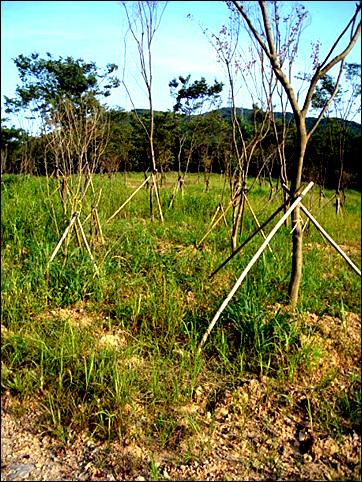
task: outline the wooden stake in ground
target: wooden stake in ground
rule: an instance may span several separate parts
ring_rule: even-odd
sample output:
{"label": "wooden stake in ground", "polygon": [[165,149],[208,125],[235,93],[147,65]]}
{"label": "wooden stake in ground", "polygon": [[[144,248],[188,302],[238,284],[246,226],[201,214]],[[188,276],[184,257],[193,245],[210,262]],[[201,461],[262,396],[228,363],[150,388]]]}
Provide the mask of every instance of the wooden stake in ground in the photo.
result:
{"label": "wooden stake in ground", "polygon": [[[246,245],[261,229],[265,227],[276,215],[289,204],[290,200],[290,198],[286,200],[285,200],[269,218],[260,225],[260,227],[241,244],[221,265],[219,265],[209,277],[210,280],[222,267],[223,267]],[[295,191],[298,192],[300,188],[300,187]]]}
{"label": "wooden stake in ground", "polygon": [[143,182],[132,194],[122,205],[107,221],[107,223],[115,217],[125,206],[135,195],[143,186],[147,183],[151,176],[148,176]]}
{"label": "wooden stake in ground", "polygon": [[226,228],[228,229],[228,225],[226,219],[226,211],[224,211],[222,203],[220,201],[220,207],[223,214],[223,220]]}
{"label": "wooden stake in ground", "polygon": [[[258,228],[260,228],[261,233],[264,239],[266,239],[266,237],[262,229],[253,209],[245,193],[244,195],[245,199],[247,206],[248,206],[251,213],[253,217],[255,222],[256,222]],[[268,245],[270,252],[272,252],[272,250],[270,246]]]}
{"label": "wooden stake in ground", "polygon": [[224,301],[211,322],[200,343],[198,349],[199,354],[215,324],[230,301],[248,273],[268,244],[269,242],[281,226],[285,220],[296,207],[300,202],[305,195],[311,188],[315,184],[311,181],[304,190],[297,198],[271,231],[252,259],[244,270],[227,297]]}
{"label": "wooden stake in ground", "polygon": [[[300,207],[301,209],[308,217],[320,232],[330,243],[336,250],[346,261],[359,276],[361,276],[361,271],[350,259],[347,255],[338,245],[328,234],[321,226],[316,220],[311,213],[307,210],[302,203],[300,203]],[[286,184],[283,184],[283,188],[285,189],[288,194],[290,192],[289,191],[285,185]]]}
{"label": "wooden stake in ground", "polygon": [[94,219],[96,224],[99,236],[102,244],[105,244],[105,240],[104,239],[102,230],[98,214],[97,205],[93,205],[95,206],[92,206],[93,214]]}
{"label": "wooden stake in ground", "polygon": [[152,175],[153,179],[153,183],[155,191],[157,203],[161,220],[162,223],[164,223],[164,219],[162,211],[162,209],[160,201],[158,188],[157,183],[157,176],[155,171]]}
{"label": "wooden stake in ground", "polygon": [[97,275],[99,275],[99,271],[94,259],[90,250],[90,248],[85,235],[79,216],[76,218],[78,219],[78,223],[82,236],[82,237],[88,253],[94,265],[95,271]]}
{"label": "wooden stake in ground", "polygon": [[210,227],[212,226],[215,219],[220,209],[221,205],[221,203],[219,203],[215,212],[210,223],[210,224],[209,228]]}
{"label": "wooden stake in ground", "polygon": [[227,212],[232,205],[232,203],[229,203],[229,204],[225,210],[225,212],[222,208],[222,214],[218,217],[214,223],[209,229],[206,233],[196,245],[196,247],[200,246],[213,229],[214,229],[221,219],[225,218]]}
{"label": "wooden stake in ground", "polygon": [[77,218],[78,220],[78,224],[82,237],[84,243],[86,247],[88,253],[94,265],[95,271],[97,275],[99,275],[99,271],[91,252],[79,217],[80,213],[75,211],[72,215],[72,219],[71,219],[70,223],[64,232],[53,253],[50,259],[48,265],[52,262],[56,255],[61,245],[66,238],[69,233],[71,228],[76,220]]}
{"label": "wooden stake in ground", "polygon": [[97,209],[99,205],[95,204],[97,205],[92,205],[92,209],[83,222],[86,223],[90,217],[92,217],[95,227],[97,238],[98,239],[100,239],[101,244],[105,244],[105,242],[99,218]]}
{"label": "wooden stake in ground", "polygon": [[72,215],[72,217],[70,223],[66,229],[65,230],[62,236],[50,258],[49,263],[50,264],[53,260],[57,253],[60,247],[67,235],[70,229],[74,223],[79,214],[78,212],[74,212]]}

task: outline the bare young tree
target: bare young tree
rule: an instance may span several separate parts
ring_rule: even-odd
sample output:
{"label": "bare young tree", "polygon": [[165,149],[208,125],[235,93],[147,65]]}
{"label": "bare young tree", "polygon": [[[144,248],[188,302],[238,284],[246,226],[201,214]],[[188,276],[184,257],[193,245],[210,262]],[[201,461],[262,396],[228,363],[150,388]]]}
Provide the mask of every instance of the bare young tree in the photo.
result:
{"label": "bare young tree", "polygon": [[[154,192],[155,192],[161,220],[164,221],[163,217],[157,181],[157,166],[154,147],[154,116],[152,90],[153,79],[152,58],[152,44],[155,34],[159,27],[167,2],[162,2],[146,0],[145,1],[129,2],[122,2],[125,11],[130,33],[136,45],[138,53],[140,70],[143,81],[146,88],[149,105],[150,119],[150,125],[146,126],[145,122],[138,115],[138,118],[147,135],[150,146],[150,170],[152,174]],[[123,78],[122,82],[133,105],[136,115],[137,113],[123,74]],[[151,189],[150,205],[151,219],[154,219],[152,195],[153,190]]]}
{"label": "bare young tree", "polygon": [[[244,20],[245,27],[256,44],[260,46],[279,82],[285,91],[294,116],[297,130],[297,161],[291,180],[291,192],[295,193],[302,181],[303,163],[307,144],[311,136],[316,129],[323,116],[324,112],[332,101],[337,92],[343,70],[345,59],[355,45],[360,34],[361,26],[359,18],[360,17],[361,3],[357,3],[355,13],[345,27],[337,37],[323,61],[319,60],[318,51],[315,52],[313,66],[313,74],[309,83],[305,97],[301,105],[295,87],[293,87],[288,67],[288,58],[296,53],[294,49],[296,44],[291,43],[288,56],[280,58],[276,46],[276,30],[281,27],[281,20],[276,14],[272,4],[265,1],[258,1],[257,6],[256,19],[252,19],[244,4],[235,0],[231,1]],[[290,301],[293,306],[297,306],[302,269],[302,229],[300,221],[300,210],[299,205],[292,211],[293,241],[293,252],[291,277],[289,285],[289,293]],[[315,124],[308,133],[306,126],[306,116],[311,105],[312,97],[318,82],[324,76],[335,66],[340,66],[335,90],[320,113]],[[303,21],[305,14],[304,6],[296,6],[297,13]],[[341,44],[348,36],[346,45]],[[250,2],[255,6],[257,2]]]}
{"label": "bare young tree", "polygon": [[[223,25],[219,33],[209,36],[208,31],[203,29],[203,33],[208,37],[209,41],[216,51],[218,61],[225,71],[229,84],[229,98],[231,106],[232,146],[228,169],[231,200],[233,207],[233,219],[231,237],[231,249],[236,250],[238,233],[242,234],[245,202],[245,194],[247,187],[248,174],[250,165],[257,148],[268,133],[270,125],[270,100],[275,82],[274,76],[265,72],[262,55],[257,52],[261,61],[259,65],[254,58],[249,59],[240,44],[240,17],[236,11],[232,11],[229,20],[229,25]],[[240,80],[247,86],[253,107],[253,134],[248,136],[244,130],[239,118],[236,105],[236,91],[240,85]],[[259,102],[262,108],[258,107]]]}
{"label": "bare young tree", "polygon": [[104,107],[95,103],[91,107],[84,105],[84,109],[90,111],[85,115],[80,117],[76,115],[75,106],[66,98],[52,113],[47,120],[48,125],[52,127],[48,139],[49,152],[53,155],[57,178],[61,180],[61,200],[65,217],[68,218],[75,211],[81,210],[83,200],[89,187],[93,189],[92,176],[98,169],[101,157],[107,145],[109,126]]}

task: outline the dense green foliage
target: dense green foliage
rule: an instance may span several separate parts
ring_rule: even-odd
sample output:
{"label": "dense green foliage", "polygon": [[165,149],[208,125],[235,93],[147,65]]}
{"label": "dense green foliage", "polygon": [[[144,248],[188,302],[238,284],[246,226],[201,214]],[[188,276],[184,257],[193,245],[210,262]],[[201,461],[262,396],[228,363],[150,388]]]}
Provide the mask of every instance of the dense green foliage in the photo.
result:
{"label": "dense green foliage", "polygon": [[[103,73],[94,63],[70,57],[55,59],[49,52],[44,59],[35,53],[28,56],[20,55],[14,60],[21,82],[13,99],[5,98],[5,112],[27,117],[28,112],[41,123],[41,130],[35,136],[10,126],[6,119],[2,119],[1,146],[1,173],[58,174],[66,177],[72,172],[91,169],[92,172],[112,174],[121,171],[146,171],[150,165],[149,137],[151,118],[148,109],[126,112],[119,108],[108,109],[101,103],[120,82],[114,73],[117,69],[116,64],[109,64]],[[154,112],[153,142],[157,168],[162,174],[171,170],[205,173],[205,181],[211,172],[227,173],[231,179],[239,161],[237,151],[246,153],[270,113],[264,112],[256,104],[250,109],[238,108],[239,130],[236,143],[233,142],[233,124],[230,108],[216,109],[224,85],[216,80],[209,86],[204,78],[191,82],[191,75],[175,78],[169,82],[170,93],[175,101],[173,112]],[[339,93],[334,102],[334,108],[339,117],[326,116],[309,142],[304,161],[304,180],[313,180],[323,187],[339,189],[360,189],[360,125],[346,120],[358,108],[360,65],[347,64],[346,73],[349,90]],[[283,168],[277,151],[281,149],[282,130],[287,126],[287,136],[283,146],[288,177],[292,178],[295,165],[296,128],[292,115],[275,112],[276,128],[269,123],[269,131],[257,144],[248,162],[248,175],[279,179]],[[334,85],[333,79],[327,75],[317,87],[312,106],[318,110],[323,106]],[[309,117],[307,127],[312,126],[315,120]]]}
{"label": "dense green foliage", "polygon": [[[6,114],[23,112],[25,108],[29,109],[33,115],[50,116],[56,109],[61,108],[65,99],[70,100],[75,107],[78,114],[83,116],[92,106],[100,98],[109,96],[112,89],[118,87],[120,83],[118,78],[112,74],[118,69],[117,64],[108,64],[105,72],[101,73],[94,62],[86,62],[82,59],[75,59],[71,57],[55,59],[49,52],[44,60],[38,53],[33,53],[28,56],[21,54],[14,61],[17,68],[22,85],[17,87],[15,97],[11,99],[5,96],[5,110]],[[102,85],[105,80],[106,84]]]}
{"label": "dense green foliage", "polygon": [[[205,168],[217,173],[226,171],[232,128],[225,109],[221,109],[198,116],[191,116],[191,121],[187,123],[186,116],[169,112],[155,112],[155,123],[154,142],[159,171],[178,170],[177,158],[180,144],[180,123],[187,127],[187,134],[181,159],[181,169],[185,170],[190,150],[192,151],[188,168],[189,172],[204,172]],[[126,170],[133,171],[144,171],[149,165],[149,145],[146,133],[133,112],[126,112],[121,109],[110,109],[107,114],[109,121],[108,142],[100,162],[98,172],[112,173]],[[322,123],[309,142],[305,158],[304,179],[319,182],[329,188],[335,188],[338,180],[341,160],[341,121],[331,119]],[[47,160],[49,173],[54,169],[48,137],[27,138],[24,132],[4,127],[1,136],[2,171],[9,173],[31,172],[40,175],[45,173],[44,166]],[[344,158],[342,188],[360,189],[360,133],[358,124],[347,122],[343,128],[346,136],[343,140]],[[252,176],[256,176],[263,163],[263,155],[276,149],[275,139],[271,131],[255,152],[249,171]],[[243,109],[240,119],[246,141],[253,135],[252,110]],[[285,148],[289,169],[293,164],[294,149],[296,132],[292,123]],[[262,171],[261,176],[278,178],[280,170],[277,160],[272,159]],[[146,123],[149,119],[147,110],[138,112]]]}

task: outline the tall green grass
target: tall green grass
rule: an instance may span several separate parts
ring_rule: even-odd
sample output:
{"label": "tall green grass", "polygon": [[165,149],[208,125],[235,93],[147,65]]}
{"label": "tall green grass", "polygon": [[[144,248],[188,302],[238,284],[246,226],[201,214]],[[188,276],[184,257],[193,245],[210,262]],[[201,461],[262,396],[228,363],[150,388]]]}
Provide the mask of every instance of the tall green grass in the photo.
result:
{"label": "tall green grass", "polygon": [[[48,261],[67,223],[63,216],[55,181],[51,181],[49,198],[44,178],[3,176],[1,209],[2,277],[2,324],[6,329],[2,338],[2,389],[25,401],[30,397],[40,401],[44,411],[41,427],[65,439],[71,439],[78,430],[87,430],[94,436],[111,439],[115,437],[158,438],[162,447],[176,445],[199,431],[193,417],[181,421],[177,409],[193,400],[195,389],[203,378],[220,376],[234,387],[246,374],[265,375],[287,384],[312,369],[322,355],[313,343],[302,343],[302,336],[306,329],[296,315],[285,309],[291,265],[291,229],[283,225],[271,243],[272,252],[266,250],[249,274],[211,334],[202,353],[198,355],[197,346],[212,317],[263,240],[259,234],[210,281],[209,275],[230,253],[230,231],[222,221],[196,250],[196,244],[208,229],[219,202],[228,203],[220,176],[212,175],[209,193],[193,174],[187,179],[184,196],[176,195],[172,208],[168,209],[176,179],[174,172],[167,175],[167,184],[160,189],[165,223],[149,221],[149,191],[143,188],[110,223],[105,222],[143,181],[142,174],[129,173],[126,180],[121,174],[105,180],[95,175],[94,184],[96,192],[102,191],[98,212],[107,244],[91,243],[91,249],[101,273],[97,277],[87,252],[77,244],[74,234],[70,236],[67,257],[62,248],[49,266]],[[304,233],[304,262],[299,311],[340,316],[343,311],[360,312],[360,279],[328,245],[312,225]],[[338,243],[347,246],[352,260],[360,267],[360,193],[348,192],[342,216],[336,217],[332,203],[320,211],[312,194],[308,205],[319,222]],[[280,195],[268,204],[268,186],[259,185],[248,197],[260,221],[264,221],[281,203]],[[359,401],[354,395],[338,401],[341,418],[351,405],[356,419]],[[255,230],[254,220],[246,209],[243,239]],[[122,338],[122,343],[101,343],[103,335]],[[92,201],[91,197],[85,201],[81,220],[90,212]],[[86,315],[88,322],[75,324]],[[88,223],[84,228],[91,241]],[[230,228],[231,212],[226,220]]]}

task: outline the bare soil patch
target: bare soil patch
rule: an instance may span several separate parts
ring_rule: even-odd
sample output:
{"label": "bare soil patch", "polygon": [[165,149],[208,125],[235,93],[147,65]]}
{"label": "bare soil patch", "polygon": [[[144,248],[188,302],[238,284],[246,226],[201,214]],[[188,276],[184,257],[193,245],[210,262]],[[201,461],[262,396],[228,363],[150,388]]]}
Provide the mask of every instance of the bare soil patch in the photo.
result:
{"label": "bare soil patch", "polygon": [[[331,412],[338,410],[338,401],[361,385],[361,317],[353,313],[346,313],[343,320],[329,316],[320,317],[312,313],[302,315],[300,321],[311,329],[302,342],[310,344],[320,352],[317,363],[293,381],[282,382],[263,376],[247,376],[240,385],[232,388],[211,374],[205,372],[194,392],[193,401],[174,410],[179,429],[185,436],[175,437],[174,443],[161,450],[156,439],[136,437],[127,436],[122,440],[110,443],[93,440],[87,433],[77,434],[72,444],[63,443],[38,428],[42,415],[41,400],[29,400],[21,404],[8,393],[2,395],[1,444],[1,480],[91,480],[177,480],[361,480],[361,431],[353,424],[341,427],[325,420],[325,404],[329,403]],[[69,309],[49,315],[71,317],[75,326],[81,327],[93,322],[86,312]],[[104,334],[99,343],[116,343],[121,350],[126,342],[119,333]],[[142,360],[130,358],[129,362],[142,366]],[[140,405],[138,417],[142,418],[143,409]]]}

